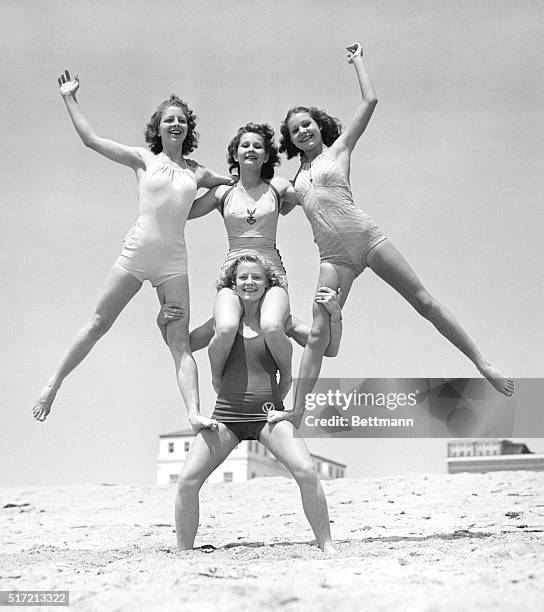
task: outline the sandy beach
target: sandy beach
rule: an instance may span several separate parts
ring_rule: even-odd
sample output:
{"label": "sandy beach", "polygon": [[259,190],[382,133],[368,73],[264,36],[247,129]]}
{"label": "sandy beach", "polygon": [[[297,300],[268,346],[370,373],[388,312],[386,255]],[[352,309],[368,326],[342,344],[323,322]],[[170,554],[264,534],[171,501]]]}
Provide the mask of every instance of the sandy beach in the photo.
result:
{"label": "sandy beach", "polygon": [[2,535],[0,586],[2,590],[49,589],[70,590],[70,609],[86,611],[183,610],[207,611],[256,610],[408,610],[412,611],[520,610],[541,611],[544,595],[544,472],[500,472],[489,474],[425,475],[413,474],[385,478],[341,479],[323,483],[329,504],[332,531],[337,547],[337,556],[326,556],[317,548],[302,510],[296,483],[285,478],[262,478],[240,484],[205,485],[201,495],[201,519],[194,552],[176,552],[173,519],[174,486],[140,485],[104,485],[3,488],[0,492],[0,531]]}

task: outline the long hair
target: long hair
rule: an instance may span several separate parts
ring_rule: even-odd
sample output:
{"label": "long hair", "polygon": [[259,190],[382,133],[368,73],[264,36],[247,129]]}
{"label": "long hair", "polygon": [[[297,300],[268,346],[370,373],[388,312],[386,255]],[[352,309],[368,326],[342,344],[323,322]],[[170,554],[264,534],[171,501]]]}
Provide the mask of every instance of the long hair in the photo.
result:
{"label": "long hair", "polygon": [[288,121],[293,114],[304,112],[309,114],[319,127],[323,142],[327,146],[332,145],[342,132],[342,126],[338,119],[327,114],[325,110],[312,107],[297,106],[290,109],[282,123],[280,129],[281,134],[279,152],[285,152],[289,160],[297,155],[302,156],[303,152],[292,143],[288,127]]}

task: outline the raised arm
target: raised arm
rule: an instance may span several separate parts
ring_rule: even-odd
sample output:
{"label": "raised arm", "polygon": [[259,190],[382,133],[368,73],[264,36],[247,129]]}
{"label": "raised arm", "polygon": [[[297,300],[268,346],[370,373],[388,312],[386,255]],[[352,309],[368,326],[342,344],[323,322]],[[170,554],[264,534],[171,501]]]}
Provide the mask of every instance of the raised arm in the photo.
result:
{"label": "raised arm", "polygon": [[357,109],[354,116],[344,132],[340,136],[330,148],[338,154],[345,154],[350,155],[359,139],[365,130],[372,115],[378,100],[373,84],[368,74],[363,62],[363,50],[360,44],[356,43],[346,48],[348,52],[347,61],[354,66],[356,73],[361,94],[362,100],[360,105]]}
{"label": "raised arm", "polygon": [[72,80],[67,69],[63,74],[59,76],[58,81],[60,92],[63,98],[73,124],[84,145],[96,151],[111,160],[135,169],[145,166],[142,155],[145,155],[146,149],[134,147],[129,147],[98,136],[93,130],[89,123],[82,113],[76,98],[76,93],[79,88],[79,78],[76,72]]}

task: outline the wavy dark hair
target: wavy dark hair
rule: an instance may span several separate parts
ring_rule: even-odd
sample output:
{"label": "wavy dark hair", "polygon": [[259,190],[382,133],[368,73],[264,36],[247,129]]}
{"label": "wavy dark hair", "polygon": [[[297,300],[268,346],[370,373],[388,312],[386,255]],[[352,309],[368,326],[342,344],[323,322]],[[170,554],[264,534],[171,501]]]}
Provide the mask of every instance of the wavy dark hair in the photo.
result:
{"label": "wavy dark hair", "polygon": [[199,133],[196,130],[196,116],[193,111],[182,99],[173,94],[168,99],[163,101],[158,107],[151,117],[150,121],[147,123],[145,133],[145,140],[149,145],[149,147],[154,154],[160,153],[163,149],[162,143],[159,132],[159,127],[162,116],[165,110],[171,106],[176,106],[182,108],[186,118],[188,127],[188,131],[182,145],[182,154],[186,155],[197,149]]}
{"label": "wavy dark hair", "polygon": [[262,266],[265,272],[268,287],[278,286],[286,288],[286,282],[274,269],[272,264],[269,259],[260,255],[257,251],[248,250],[238,255],[232,262],[222,269],[216,283],[216,287],[218,291],[223,288],[227,287],[233,289],[236,287],[236,277],[238,265],[243,262],[256,263]]}
{"label": "wavy dark hair", "polygon": [[281,134],[279,152],[285,152],[289,160],[297,155],[302,156],[303,152],[293,144],[289,133],[288,124],[290,117],[294,114],[304,112],[309,114],[319,127],[323,142],[327,146],[332,145],[342,132],[342,127],[340,121],[336,118],[331,116],[323,109],[319,109],[315,107],[296,106],[290,109],[287,114],[280,127]]}
{"label": "wavy dark hair", "polygon": [[278,153],[278,149],[274,139],[275,134],[273,129],[268,123],[257,123],[249,122],[244,126],[240,127],[228,146],[227,161],[229,165],[229,171],[232,173],[235,169],[239,175],[239,164],[236,160],[236,153],[242,137],[246,133],[254,133],[260,135],[263,139],[265,151],[268,155],[268,160],[263,164],[260,174],[261,178],[267,180],[273,178],[274,174],[274,168],[281,163]]}

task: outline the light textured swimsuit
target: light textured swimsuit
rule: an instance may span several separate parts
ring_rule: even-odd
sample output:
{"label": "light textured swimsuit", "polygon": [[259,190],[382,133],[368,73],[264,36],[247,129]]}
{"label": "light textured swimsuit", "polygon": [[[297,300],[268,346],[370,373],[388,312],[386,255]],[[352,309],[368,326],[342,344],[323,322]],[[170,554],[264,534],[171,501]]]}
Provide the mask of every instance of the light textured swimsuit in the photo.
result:
{"label": "light textured swimsuit", "polygon": [[[136,277],[140,281],[149,280],[153,286],[157,286],[174,277],[187,274],[187,256],[184,233],[185,224],[197,192],[196,178],[191,170],[178,168],[157,161],[148,167],[139,181],[139,214],[136,222],[125,238],[122,252],[116,262],[122,269]],[[186,160],[188,165],[197,165],[190,160]]]}
{"label": "light textured swimsuit", "polygon": [[344,266],[350,268],[357,277],[367,266],[366,257],[370,250],[386,238],[374,221],[354,203],[350,186],[344,174],[336,161],[326,156],[326,149],[310,163],[302,163],[294,182],[295,189],[307,217],[311,225],[315,242],[319,249],[321,262],[327,262]]}
{"label": "light textured swimsuit", "polygon": [[280,195],[270,183],[268,190],[255,202],[251,203],[250,198],[241,196],[241,189],[234,187],[227,190],[222,199],[219,209],[223,217],[228,236],[229,250],[222,269],[231,264],[238,255],[249,250],[254,250],[269,260],[274,270],[281,280],[287,285],[285,269],[275,243],[279,213]]}
{"label": "light textured swimsuit", "polygon": [[278,368],[266,344],[262,333],[254,337],[245,337],[237,333],[230,353],[225,365],[223,376],[212,418],[224,423],[240,440],[249,439],[258,439],[260,433],[266,424],[267,414],[270,409],[284,410],[276,378]]}

